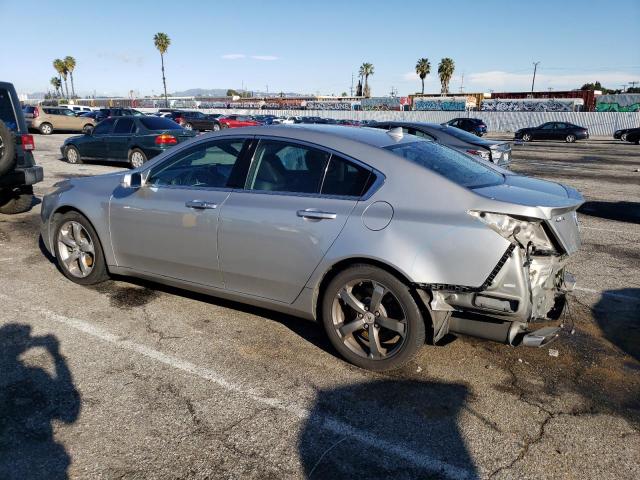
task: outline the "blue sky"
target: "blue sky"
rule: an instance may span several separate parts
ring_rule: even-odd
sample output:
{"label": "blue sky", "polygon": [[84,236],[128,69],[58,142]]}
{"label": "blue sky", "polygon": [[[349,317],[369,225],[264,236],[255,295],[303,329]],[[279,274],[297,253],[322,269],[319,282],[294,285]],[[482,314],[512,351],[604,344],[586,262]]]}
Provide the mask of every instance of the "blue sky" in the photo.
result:
{"label": "blue sky", "polygon": [[51,63],[54,58],[72,54],[76,59],[75,83],[78,93],[127,94],[131,89],[143,95],[161,92],[160,59],[151,39],[156,32],[165,31],[173,41],[165,59],[168,91],[203,88],[245,88],[272,92],[287,91],[328,94],[350,91],[351,76],[365,60],[375,65],[375,74],[369,79],[373,95],[387,95],[394,86],[401,95],[421,89],[413,68],[419,56],[430,58],[433,73],[427,78],[425,92],[438,92],[437,64],[443,56],[454,58],[456,69],[450,90],[459,91],[463,73],[465,91],[527,90],[531,87],[532,61],[540,61],[535,89],[571,89],[597,79],[610,88],[620,88],[620,84],[640,79],[640,0],[617,0],[608,6],[608,2],[543,0],[532,2],[492,0],[479,1],[277,0],[212,1],[110,0],[105,2],[0,0],[0,16],[3,20],[3,45],[0,51],[0,79],[14,82],[20,92],[45,91],[54,72]]}

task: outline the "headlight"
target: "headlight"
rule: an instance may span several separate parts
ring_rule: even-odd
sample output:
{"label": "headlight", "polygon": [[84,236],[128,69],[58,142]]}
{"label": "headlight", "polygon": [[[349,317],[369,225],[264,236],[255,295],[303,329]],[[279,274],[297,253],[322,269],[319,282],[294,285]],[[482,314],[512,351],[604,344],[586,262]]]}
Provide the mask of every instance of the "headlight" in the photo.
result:
{"label": "headlight", "polygon": [[546,234],[542,224],[542,220],[529,218],[520,218],[497,213],[474,211],[469,211],[468,213],[511,242],[524,248],[528,248],[531,243],[536,251],[554,251],[554,246]]}

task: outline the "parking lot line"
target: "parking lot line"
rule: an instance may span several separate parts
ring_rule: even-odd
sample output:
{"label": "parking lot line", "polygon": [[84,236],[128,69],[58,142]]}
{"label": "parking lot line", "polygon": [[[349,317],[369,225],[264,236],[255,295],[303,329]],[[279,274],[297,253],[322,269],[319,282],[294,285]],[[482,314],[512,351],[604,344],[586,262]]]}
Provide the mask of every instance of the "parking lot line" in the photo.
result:
{"label": "parking lot line", "polygon": [[[145,345],[122,338],[87,321],[62,315],[49,310],[18,302],[6,295],[0,293],[0,299],[6,302],[13,302],[23,309],[42,315],[47,320],[61,324],[122,349],[133,351],[145,357],[213,383],[227,390],[247,397],[266,406],[285,412],[301,420],[310,420],[311,411],[287,401],[261,396],[256,389],[230,381],[213,369],[199,366],[190,362],[154,349]],[[316,421],[318,415],[314,413],[314,422],[319,427],[339,436],[350,437],[368,446],[387,452],[393,457],[401,458],[416,467],[454,479],[464,479],[476,477],[475,473],[429,456],[427,453],[414,451],[406,446],[389,442],[366,431],[354,427],[330,415],[324,415]]]}

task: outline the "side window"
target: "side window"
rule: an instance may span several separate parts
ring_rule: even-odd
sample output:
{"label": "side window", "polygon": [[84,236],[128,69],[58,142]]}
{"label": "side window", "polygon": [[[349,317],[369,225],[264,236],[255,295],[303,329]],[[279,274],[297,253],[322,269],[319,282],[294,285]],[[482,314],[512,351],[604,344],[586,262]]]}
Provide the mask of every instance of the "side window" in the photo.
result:
{"label": "side window", "polygon": [[449,122],[449,125],[456,127],[458,127],[459,123],[459,120],[453,120]]}
{"label": "side window", "polygon": [[367,169],[353,163],[336,155],[332,155],[322,187],[321,193],[325,195],[334,195],[360,197],[373,182],[374,178],[374,174]]}
{"label": "side window", "polygon": [[214,188],[221,188],[226,187],[230,175],[243,147],[244,139],[235,138],[208,142],[180,152],[174,155],[159,165],[153,168],[146,183],[157,186],[205,187]]}
{"label": "side window", "polygon": [[114,134],[127,134],[132,133],[133,129],[134,129],[135,123],[133,119],[124,117],[118,120],[114,129]]}
{"label": "side window", "polygon": [[259,144],[255,152],[247,180],[247,189],[254,190],[301,193],[319,193],[323,177],[331,154],[310,147],[279,141],[263,140]]}
{"label": "side window", "polygon": [[428,140],[435,141],[435,138],[428,134],[424,132],[417,130],[412,130],[410,133],[416,136],[427,139]]}
{"label": "side window", "polygon": [[548,130],[556,128],[554,123],[547,123],[542,126],[542,129]]}
{"label": "side window", "polygon": [[93,135],[107,134],[111,132],[111,129],[115,121],[114,119],[106,119],[98,124],[94,129],[93,131]]}

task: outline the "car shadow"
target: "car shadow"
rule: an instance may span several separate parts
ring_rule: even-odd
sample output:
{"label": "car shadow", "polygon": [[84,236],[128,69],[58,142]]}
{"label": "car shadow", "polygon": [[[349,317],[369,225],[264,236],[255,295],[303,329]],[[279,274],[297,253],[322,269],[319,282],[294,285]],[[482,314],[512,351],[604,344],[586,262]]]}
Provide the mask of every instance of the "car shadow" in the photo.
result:
{"label": "car shadow", "polygon": [[[48,479],[55,480],[68,478],[67,471],[72,460],[63,445],[54,439],[53,422],[74,423],[78,418],[81,406],[80,396],[74,385],[72,375],[59,349],[59,342],[55,336],[32,336],[30,325],[11,323],[0,326],[0,479]],[[53,361],[53,376],[44,368],[32,364],[40,362],[43,357],[34,351],[43,348]]]}
{"label": "car shadow", "polygon": [[478,473],[458,426],[458,417],[470,394],[465,385],[426,381],[384,379],[318,391],[315,402],[298,438],[298,449],[306,479],[366,478],[370,479],[403,478],[478,478]]}
{"label": "car shadow", "polygon": [[618,202],[596,201],[587,201],[578,210],[579,213],[590,216],[628,223],[640,224],[640,203],[623,201]]}
{"label": "car shadow", "polygon": [[625,353],[640,362],[640,323],[639,319],[640,303],[640,288],[625,288],[623,289],[605,291],[593,308],[594,317],[605,338]]}

